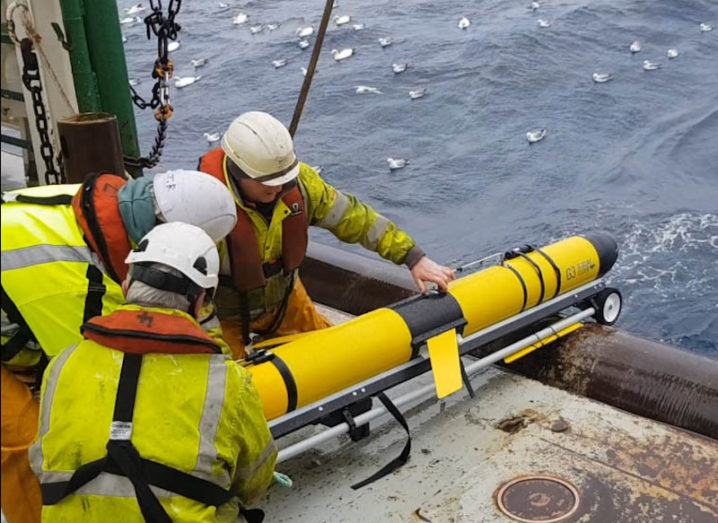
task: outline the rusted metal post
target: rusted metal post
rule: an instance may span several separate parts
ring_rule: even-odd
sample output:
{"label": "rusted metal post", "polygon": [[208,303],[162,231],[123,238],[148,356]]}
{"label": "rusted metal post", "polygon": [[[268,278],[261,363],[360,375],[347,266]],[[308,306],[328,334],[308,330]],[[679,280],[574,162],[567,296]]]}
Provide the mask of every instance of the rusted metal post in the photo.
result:
{"label": "rusted metal post", "polygon": [[59,121],[58,127],[65,175],[69,183],[81,183],[87,174],[95,172],[111,173],[121,176],[125,175],[123,160],[122,147],[116,115],[108,113],[80,113]]}

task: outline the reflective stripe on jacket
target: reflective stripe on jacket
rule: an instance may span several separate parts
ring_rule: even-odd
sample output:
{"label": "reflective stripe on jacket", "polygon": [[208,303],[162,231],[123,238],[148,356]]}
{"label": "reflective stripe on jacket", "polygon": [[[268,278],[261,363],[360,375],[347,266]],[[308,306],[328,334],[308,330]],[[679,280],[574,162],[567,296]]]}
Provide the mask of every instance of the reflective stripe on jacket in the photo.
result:
{"label": "reflective stripe on jacket", "polygon": [[[372,208],[358,200],[355,196],[341,192],[325,182],[316,171],[304,163],[300,163],[299,187],[304,197],[309,224],[327,229],[343,242],[358,243],[395,264],[407,263],[411,265],[423,255],[411,236]],[[282,220],[292,212],[281,200],[276,203],[271,221],[269,225],[259,212],[244,203],[232,184],[228,183],[239,209],[247,213],[252,221],[263,263],[270,263],[280,259],[282,252]],[[255,319],[265,312],[273,310],[280,304],[291,281],[291,276],[281,273],[269,278],[264,288],[248,293],[252,319]],[[227,296],[226,288],[217,301],[223,316],[239,314],[236,297]],[[224,179],[230,180],[225,159],[222,163]],[[219,154],[217,148],[204,156]],[[203,163],[200,159],[200,169]]]}
{"label": "reflective stripe on jacket", "polygon": [[[66,347],[81,340],[80,327],[88,318],[113,310],[124,301],[120,285],[110,278],[98,258],[86,242],[71,205],[42,205],[10,201],[1,205],[1,270],[3,291],[19,311],[40,345],[49,356],[54,356]],[[55,185],[24,189],[10,193],[42,197],[61,195],[75,195],[81,185]]]}
{"label": "reflective stripe on jacket", "polygon": [[[130,440],[142,458],[211,482],[232,492],[244,504],[252,503],[264,493],[272,478],[276,449],[263,414],[261,403],[248,373],[236,363],[221,354],[145,353],[142,358],[133,413]],[[132,349],[127,344],[137,338],[137,348],[143,347],[142,339],[133,335],[117,344],[107,337],[105,343],[123,347],[122,351],[88,339],[64,351],[51,362],[45,374],[41,395],[39,438],[30,452],[32,467],[43,485],[68,481],[78,467],[106,457],[123,359]],[[43,520],[114,522],[142,521],[134,487],[125,476],[101,472],[97,477],[57,503],[43,507]],[[173,340],[184,339],[189,343],[201,338],[199,324],[183,312],[123,305],[115,314],[126,316],[118,325],[127,333],[127,314],[136,312],[139,330],[143,327],[154,337],[143,344],[146,351],[164,333]],[[217,507],[203,504],[165,489],[150,487],[166,512],[174,522],[237,521],[239,508],[236,498]],[[180,336],[176,329],[163,329],[157,318],[163,315],[173,315],[193,328],[188,335]],[[94,323],[105,332],[112,315]]]}

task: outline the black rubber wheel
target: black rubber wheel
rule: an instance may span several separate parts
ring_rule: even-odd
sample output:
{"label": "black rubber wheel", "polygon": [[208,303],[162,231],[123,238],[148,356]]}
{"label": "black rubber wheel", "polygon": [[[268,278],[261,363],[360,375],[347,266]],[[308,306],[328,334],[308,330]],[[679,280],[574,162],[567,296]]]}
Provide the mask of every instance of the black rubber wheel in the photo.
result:
{"label": "black rubber wheel", "polygon": [[611,288],[606,288],[591,299],[594,305],[595,311],[595,318],[597,322],[603,325],[612,325],[616,322],[620,315],[622,307],[622,295],[617,289]]}

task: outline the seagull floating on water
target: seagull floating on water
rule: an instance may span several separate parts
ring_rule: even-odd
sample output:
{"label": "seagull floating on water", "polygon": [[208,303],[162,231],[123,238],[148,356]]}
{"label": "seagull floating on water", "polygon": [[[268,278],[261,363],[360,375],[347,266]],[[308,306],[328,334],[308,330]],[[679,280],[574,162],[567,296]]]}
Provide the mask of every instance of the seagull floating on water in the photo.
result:
{"label": "seagull floating on water", "polygon": [[208,62],[208,58],[205,57],[197,59],[193,59],[191,60],[191,64],[194,68],[198,68],[204,66]]}
{"label": "seagull floating on water", "polygon": [[410,163],[407,159],[401,158],[395,159],[390,157],[386,159],[389,166],[390,171],[401,169],[405,167]]}
{"label": "seagull floating on water", "polygon": [[230,6],[226,3],[224,2],[220,2],[216,5],[222,10],[226,9]]}
{"label": "seagull floating on water", "polygon": [[393,44],[393,39],[390,37],[383,37],[378,39],[378,41],[382,48],[384,48]]}
{"label": "seagull floating on water", "polygon": [[125,12],[130,15],[136,14],[145,10],[145,7],[141,4],[143,3],[138,3],[126,9]]}
{"label": "seagull floating on water", "polygon": [[594,82],[597,83],[605,83],[613,79],[613,75],[609,73],[593,73],[592,77]]}
{"label": "seagull floating on water", "polygon": [[656,70],[660,68],[660,64],[658,63],[647,60],[644,60],[643,65],[643,69],[646,71],[651,71]]}
{"label": "seagull floating on water", "polygon": [[190,76],[188,77],[184,77],[176,76],[175,79],[174,86],[177,88],[183,88],[192,84],[200,80],[203,76],[199,75],[195,77]]}
{"label": "seagull floating on water", "polygon": [[699,27],[701,32],[709,32],[713,30],[713,25],[709,23],[701,23]]}
{"label": "seagull floating on water", "polygon": [[267,26],[266,26],[269,31],[273,31],[279,28],[280,24],[278,23],[268,23]]}
{"label": "seagull floating on water", "polygon": [[353,24],[353,27],[354,31],[359,31],[364,29],[365,28],[365,24],[364,23],[360,23],[358,24]]}
{"label": "seagull floating on water", "polygon": [[551,27],[551,22],[550,22],[547,20],[543,19],[539,19],[538,22],[538,26],[541,28],[546,28]]}
{"label": "seagull floating on water", "polygon": [[332,48],[331,53],[335,61],[341,61],[349,58],[354,55],[355,50],[352,48],[345,48],[341,50],[333,49]]}
{"label": "seagull floating on water", "polygon": [[411,100],[414,100],[419,99],[425,96],[426,92],[426,88],[417,88],[419,89],[411,90],[409,92],[409,96]]}
{"label": "seagull floating on water", "polygon": [[679,54],[678,50],[674,48],[669,48],[671,49],[668,49],[666,54],[669,59],[674,59],[678,57],[680,55]]}
{"label": "seagull floating on water", "polygon": [[407,63],[393,63],[392,65],[392,69],[395,74],[399,74],[403,72],[407,69],[408,65]]}
{"label": "seagull floating on water", "polygon": [[136,23],[137,23],[137,21],[142,19],[140,19],[135,17],[129,16],[131,17],[126,17],[120,20],[120,24],[123,25],[132,25]]}
{"label": "seagull floating on water", "polygon": [[631,53],[637,53],[641,51],[641,45],[639,41],[634,41],[630,46],[629,50],[630,48]]}
{"label": "seagull floating on water", "polygon": [[306,49],[308,46],[309,48],[310,43],[308,40],[302,39],[303,40],[299,40],[298,45],[300,49]]}
{"label": "seagull floating on water", "polygon": [[526,132],[526,137],[530,145],[531,144],[536,143],[544,139],[547,133],[547,129],[542,129],[534,130]]}
{"label": "seagull floating on water", "polygon": [[127,42],[127,38],[123,33],[122,38],[122,43],[126,43]]}
{"label": "seagull floating on water", "polygon": [[129,81],[129,85],[132,86],[136,86],[141,83],[141,80],[138,78],[130,78]]}
{"label": "seagull floating on water", "polygon": [[214,143],[220,140],[220,133],[218,132],[211,133],[205,132],[203,135],[206,140],[210,144]]}
{"label": "seagull floating on water", "polygon": [[167,46],[167,51],[169,52],[173,52],[179,49],[181,45],[179,41],[172,41],[174,42],[169,42]]}
{"label": "seagull floating on water", "polygon": [[240,12],[238,14],[233,17],[232,23],[235,25],[240,25],[245,24],[248,20],[248,15],[244,13]]}
{"label": "seagull floating on water", "polygon": [[313,26],[309,25],[311,26],[306,26],[298,28],[296,31],[297,36],[301,38],[305,38],[313,34],[314,30]]}
{"label": "seagull floating on water", "polygon": [[470,20],[465,16],[462,16],[459,20],[457,25],[460,29],[464,30],[468,28],[471,24]]}
{"label": "seagull floating on water", "polygon": [[276,70],[277,69],[283,67],[287,64],[287,59],[277,59],[279,60],[274,60],[273,59],[272,64]]}
{"label": "seagull floating on water", "polygon": [[539,2],[536,1],[532,1],[530,7],[532,11],[534,11],[538,10],[540,6]]}
{"label": "seagull floating on water", "polygon": [[382,92],[378,89],[377,88],[364,85],[356,85],[358,86],[354,86],[356,94],[382,94]]}
{"label": "seagull floating on water", "polygon": [[256,24],[258,25],[251,26],[249,29],[251,34],[257,34],[263,31],[264,27],[262,24]]}
{"label": "seagull floating on water", "polygon": [[338,26],[344,25],[350,22],[351,20],[351,16],[349,15],[339,15],[341,16],[336,16],[334,19],[335,24]]}

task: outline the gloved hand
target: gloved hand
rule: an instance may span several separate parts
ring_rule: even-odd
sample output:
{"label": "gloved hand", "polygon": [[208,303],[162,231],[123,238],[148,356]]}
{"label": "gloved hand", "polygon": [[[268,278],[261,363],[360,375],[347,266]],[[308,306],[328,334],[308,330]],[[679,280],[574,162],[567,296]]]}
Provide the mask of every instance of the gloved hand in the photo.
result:
{"label": "gloved hand", "polygon": [[410,272],[412,277],[423,294],[427,291],[426,282],[431,282],[436,284],[441,292],[447,292],[449,282],[454,279],[454,273],[452,269],[438,264],[424,255],[412,268]]}

